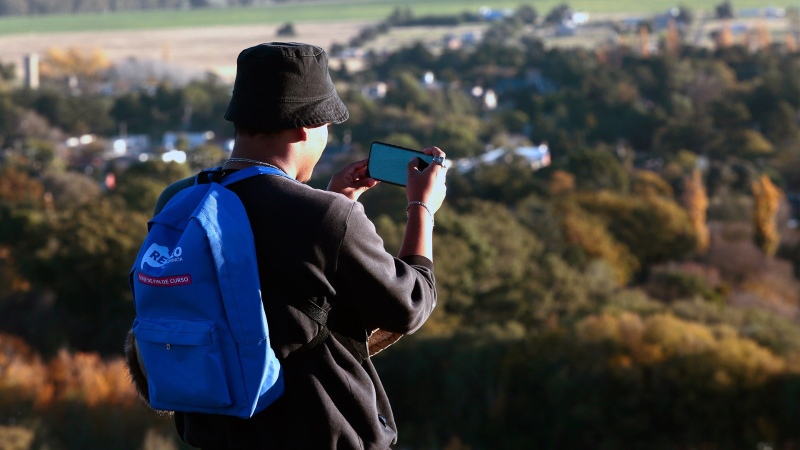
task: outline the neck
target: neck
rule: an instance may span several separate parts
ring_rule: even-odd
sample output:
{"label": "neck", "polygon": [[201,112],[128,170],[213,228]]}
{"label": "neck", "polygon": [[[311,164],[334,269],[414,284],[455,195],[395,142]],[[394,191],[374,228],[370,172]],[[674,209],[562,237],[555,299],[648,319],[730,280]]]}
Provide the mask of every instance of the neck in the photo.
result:
{"label": "neck", "polygon": [[238,136],[229,160],[224,163],[223,168],[239,169],[256,165],[260,165],[271,166],[282,171],[291,177],[297,179],[298,171],[289,154],[284,147],[280,146],[268,141],[261,141],[253,139],[240,139]]}
{"label": "neck", "polygon": [[232,157],[225,161],[223,165],[227,165],[231,166],[236,165],[256,165],[270,167],[278,170],[283,171],[281,168],[273,164],[253,159],[236,157]]}

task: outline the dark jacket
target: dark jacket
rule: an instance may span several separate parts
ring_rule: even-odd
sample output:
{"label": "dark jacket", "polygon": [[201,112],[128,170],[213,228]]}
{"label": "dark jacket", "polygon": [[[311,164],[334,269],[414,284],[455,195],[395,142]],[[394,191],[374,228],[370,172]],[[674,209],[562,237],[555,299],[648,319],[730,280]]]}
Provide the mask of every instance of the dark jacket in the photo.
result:
{"label": "dark jacket", "polygon": [[313,339],[320,331],[320,325],[296,308],[298,304],[309,300],[330,311],[328,323],[330,329],[366,346],[368,330],[378,329],[403,334],[414,332],[425,322],[435,306],[436,298],[432,262],[421,256],[394,258],[384,250],[383,243],[359,203],[338,194],[318,190],[282,177],[260,175],[229,186],[241,199],[247,211],[255,237],[264,306],[269,323],[271,343],[284,367],[285,393],[276,403],[249,419],[192,413],[175,413],[176,428],[186,443],[205,449],[386,449],[397,440],[395,421],[383,387],[371,361],[358,358],[344,343],[347,339],[330,337],[312,350],[298,354],[291,353]]}

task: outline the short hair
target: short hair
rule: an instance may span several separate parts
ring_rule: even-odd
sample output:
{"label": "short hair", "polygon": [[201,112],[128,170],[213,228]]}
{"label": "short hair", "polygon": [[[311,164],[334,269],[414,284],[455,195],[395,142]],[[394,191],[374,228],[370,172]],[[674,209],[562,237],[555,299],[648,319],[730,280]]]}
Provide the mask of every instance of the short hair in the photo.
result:
{"label": "short hair", "polygon": [[241,135],[250,137],[259,136],[268,136],[266,137],[274,136],[284,130],[270,128],[253,124],[248,124],[236,122],[234,124],[235,135]]}

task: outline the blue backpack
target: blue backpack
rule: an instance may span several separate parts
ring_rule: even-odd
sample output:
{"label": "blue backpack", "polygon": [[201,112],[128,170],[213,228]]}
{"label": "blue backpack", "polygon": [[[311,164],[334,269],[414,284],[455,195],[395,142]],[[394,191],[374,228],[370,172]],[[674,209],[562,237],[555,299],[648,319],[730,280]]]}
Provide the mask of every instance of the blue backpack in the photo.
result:
{"label": "blue backpack", "polygon": [[268,167],[251,167],[223,176],[219,169],[200,172],[193,186],[178,192],[148,224],[149,232],[140,250],[131,273],[130,281],[137,315],[132,328],[140,358],[146,374],[150,405],[158,410],[220,414],[248,418],[267,407],[283,394],[283,370],[269,342],[269,332],[263,306],[253,235],[246,212],[237,195],[225,186],[255,175],[265,174],[289,177],[282,172]]}

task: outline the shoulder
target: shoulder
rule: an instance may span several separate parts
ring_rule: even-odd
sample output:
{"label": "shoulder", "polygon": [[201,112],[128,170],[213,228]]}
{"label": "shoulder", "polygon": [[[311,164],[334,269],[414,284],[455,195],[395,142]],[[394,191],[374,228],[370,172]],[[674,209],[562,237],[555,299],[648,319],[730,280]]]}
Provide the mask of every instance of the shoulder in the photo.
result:
{"label": "shoulder", "polygon": [[292,180],[277,176],[260,176],[247,179],[234,183],[229,186],[240,198],[249,212],[259,215],[266,209],[282,214],[284,218],[290,221],[299,220],[313,221],[317,226],[326,226],[329,222],[338,223],[350,216],[354,210],[360,205],[341,194],[314,188]]}
{"label": "shoulder", "polygon": [[179,192],[184,189],[193,186],[195,182],[195,177],[191,176],[177,181],[171,184],[166,188],[162,192],[156,202],[154,210],[154,215],[159,214],[164,207],[169,201],[173,197]]}

